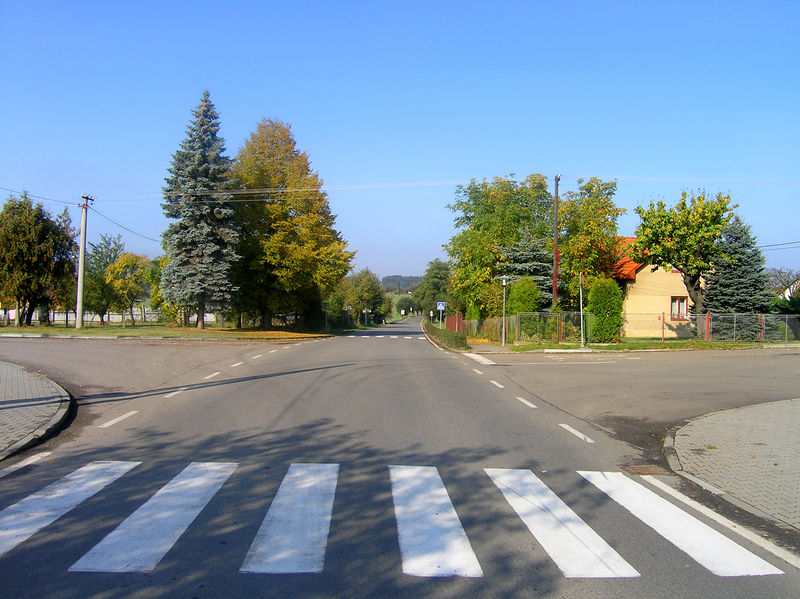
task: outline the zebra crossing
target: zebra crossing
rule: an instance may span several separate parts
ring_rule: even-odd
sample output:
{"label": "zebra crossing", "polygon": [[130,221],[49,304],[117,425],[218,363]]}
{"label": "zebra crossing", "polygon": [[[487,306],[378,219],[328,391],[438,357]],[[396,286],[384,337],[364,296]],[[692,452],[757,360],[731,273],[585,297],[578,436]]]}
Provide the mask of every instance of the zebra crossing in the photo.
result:
{"label": "zebra crossing", "polygon": [[[240,466],[233,462],[191,462],[71,566],[69,572],[146,572],[153,571]],[[241,574],[310,574],[323,572],[339,476],[339,464],[291,463],[239,568]],[[387,467],[403,574],[418,577],[483,577],[483,570],[436,466],[391,465]],[[498,500],[507,502],[565,578],[636,578],[642,575],[618,550],[613,548],[531,470],[484,468],[484,473],[498,491]],[[622,472],[576,471],[579,476],[714,575],[724,577],[778,575],[784,572]],[[91,497],[118,483],[142,462],[126,461],[95,461],[84,466],[0,511],[0,559]]]}

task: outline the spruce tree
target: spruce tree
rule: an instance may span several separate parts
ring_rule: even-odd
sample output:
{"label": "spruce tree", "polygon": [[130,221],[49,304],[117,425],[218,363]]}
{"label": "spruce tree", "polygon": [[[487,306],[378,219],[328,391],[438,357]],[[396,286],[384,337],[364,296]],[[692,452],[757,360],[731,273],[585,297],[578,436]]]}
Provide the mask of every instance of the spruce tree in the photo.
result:
{"label": "spruce tree", "polygon": [[199,105],[193,112],[194,119],[187,128],[187,135],[173,156],[162,205],[167,218],[173,219],[162,236],[163,246],[169,262],[163,268],[161,282],[164,298],[172,304],[191,308],[197,311],[197,328],[204,328],[205,311],[222,309],[231,305],[237,290],[232,278],[232,267],[238,258],[236,250],[239,236],[234,223],[234,214],[230,194],[225,192],[231,161],[225,155],[224,141],[219,135],[219,116],[209,97],[209,91],[204,91]]}
{"label": "spruce tree", "polygon": [[499,253],[508,262],[501,267],[504,274],[509,275],[511,283],[522,277],[529,277],[536,283],[539,293],[541,304],[550,304],[552,300],[552,264],[553,260],[552,251],[547,249],[547,239],[536,238],[530,231],[523,231],[520,241],[509,247],[498,248]]}

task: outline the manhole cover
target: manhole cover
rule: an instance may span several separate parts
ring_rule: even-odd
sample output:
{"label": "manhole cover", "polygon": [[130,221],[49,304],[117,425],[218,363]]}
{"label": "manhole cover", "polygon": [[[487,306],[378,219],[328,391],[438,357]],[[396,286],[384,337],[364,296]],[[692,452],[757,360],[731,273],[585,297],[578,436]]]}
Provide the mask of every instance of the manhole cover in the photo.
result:
{"label": "manhole cover", "polygon": [[644,464],[640,465],[620,465],[620,468],[634,475],[671,475],[673,472],[657,465],[651,464]]}

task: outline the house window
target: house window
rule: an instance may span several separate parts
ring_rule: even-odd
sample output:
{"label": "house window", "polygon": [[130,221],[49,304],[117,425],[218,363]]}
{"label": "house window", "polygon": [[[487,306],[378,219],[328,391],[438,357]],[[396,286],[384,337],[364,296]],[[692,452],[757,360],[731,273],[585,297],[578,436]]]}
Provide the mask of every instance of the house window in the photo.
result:
{"label": "house window", "polygon": [[671,297],[671,320],[688,320],[688,297]]}

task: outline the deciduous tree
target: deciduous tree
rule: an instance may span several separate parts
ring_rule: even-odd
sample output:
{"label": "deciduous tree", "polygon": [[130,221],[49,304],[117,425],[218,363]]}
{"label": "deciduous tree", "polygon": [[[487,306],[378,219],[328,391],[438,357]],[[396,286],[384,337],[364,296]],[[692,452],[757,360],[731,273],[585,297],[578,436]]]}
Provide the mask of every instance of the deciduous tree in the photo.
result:
{"label": "deciduous tree", "polygon": [[105,316],[111,306],[118,302],[117,292],[114,287],[106,278],[106,272],[109,266],[115,263],[124,251],[124,244],[120,235],[114,237],[101,234],[98,243],[89,242],[89,251],[86,256],[85,277],[84,304],[87,310],[96,314],[100,317],[101,326],[105,324]]}
{"label": "deciduous tree", "polygon": [[[116,293],[116,305],[123,310],[129,311],[132,326],[135,326],[133,307],[137,299],[144,297],[147,279],[147,273],[150,263],[146,256],[123,252],[113,264],[109,265],[106,271],[106,281],[112,286]],[[123,328],[125,325],[125,318],[123,313]]]}
{"label": "deciduous tree", "polygon": [[733,216],[730,196],[719,194],[713,199],[707,199],[705,193],[695,196],[683,192],[680,200],[675,207],[668,209],[662,200],[657,203],[651,202],[648,208],[640,206],[635,209],[641,220],[636,232],[637,240],[629,247],[629,255],[636,262],[679,271],[697,313],[705,312],[702,279],[711,269],[715,260],[720,257],[717,242]]}
{"label": "deciduous tree", "polygon": [[166,217],[172,220],[162,236],[164,249],[169,260],[163,269],[161,280],[164,298],[173,304],[192,306],[197,312],[197,328],[203,328],[206,311],[225,308],[232,305],[237,288],[232,278],[232,268],[238,257],[236,252],[239,236],[235,226],[231,195],[226,191],[230,161],[225,155],[224,141],[219,135],[219,116],[207,93],[202,94],[200,105],[193,112],[193,120],[188,127],[187,135],[173,156],[162,205]]}
{"label": "deciduous tree", "polygon": [[449,290],[451,275],[451,270],[448,264],[439,259],[435,259],[429,262],[425,272],[414,294],[414,307],[426,314],[432,311],[436,311],[436,306],[439,301],[443,301],[448,304],[448,308],[452,309]]}

